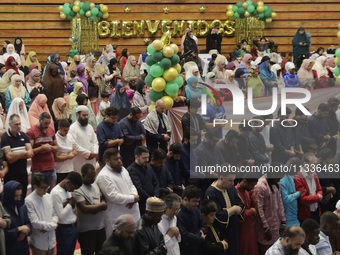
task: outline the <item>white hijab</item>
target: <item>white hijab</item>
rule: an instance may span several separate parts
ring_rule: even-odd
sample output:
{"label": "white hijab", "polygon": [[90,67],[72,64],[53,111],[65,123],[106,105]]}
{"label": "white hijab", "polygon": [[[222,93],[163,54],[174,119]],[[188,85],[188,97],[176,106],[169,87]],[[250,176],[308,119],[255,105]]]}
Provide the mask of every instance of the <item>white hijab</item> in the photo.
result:
{"label": "white hijab", "polygon": [[313,67],[312,70],[315,70],[317,73],[317,78],[324,76],[328,77],[327,64],[323,65],[325,66],[321,65],[328,59],[324,56],[321,56],[317,58]]}
{"label": "white hijab", "polygon": [[291,69],[295,69],[295,66],[293,62],[287,62],[285,65],[285,69],[288,74]]}
{"label": "white hijab", "polygon": [[[26,133],[29,128],[30,130],[30,124],[28,114],[24,100],[21,98],[14,98],[12,101],[8,110],[5,126],[6,132],[9,128],[9,119],[11,115],[15,114],[19,115],[21,122],[21,130],[19,131]],[[19,111],[19,106],[20,102],[23,102],[23,107],[22,111]]]}
{"label": "white hijab", "polygon": [[[185,77],[187,81],[190,77],[194,76],[193,73],[196,72],[200,72],[199,71],[198,67],[196,66],[192,66],[188,71],[186,74],[186,77]],[[197,78],[200,79],[201,79],[200,73],[198,73],[198,74]]]}

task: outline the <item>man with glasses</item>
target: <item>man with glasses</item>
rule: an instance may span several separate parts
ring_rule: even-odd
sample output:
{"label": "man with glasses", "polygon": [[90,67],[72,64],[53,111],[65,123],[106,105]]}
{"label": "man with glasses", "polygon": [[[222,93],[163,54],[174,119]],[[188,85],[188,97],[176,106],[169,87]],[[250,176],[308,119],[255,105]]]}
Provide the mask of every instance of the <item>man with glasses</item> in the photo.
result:
{"label": "man with glasses", "polygon": [[46,175],[40,174],[42,173],[38,173],[33,176],[34,190],[31,194],[26,197],[25,202],[27,208],[28,214],[29,219],[32,225],[32,229],[31,234],[29,237],[29,241],[32,252],[33,255],[38,255],[42,254],[47,255],[55,255],[55,244],[56,242],[54,230],[57,228],[58,224],[57,225],[58,218],[53,208],[53,200],[51,195],[46,192],[50,187],[50,183]]}
{"label": "man with glasses", "polygon": [[123,137],[124,137],[119,125],[117,121],[119,112],[117,108],[113,107],[109,107],[105,109],[105,117],[102,122],[98,125],[97,130],[97,137],[99,144],[99,149],[98,160],[101,167],[104,167],[105,163],[103,159],[103,155],[105,150],[108,148],[114,148],[118,149],[118,146],[121,146],[124,142]]}
{"label": "man with glasses", "polygon": [[87,107],[83,105],[76,107],[77,121],[73,123],[70,127],[69,133],[72,137],[75,142],[77,151],[77,155],[74,159],[74,171],[81,173],[81,169],[83,165],[87,163],[91,164],[95,167],[98,154],[98,141],[95,133],[92,126],[88,124],[88,119],[89,113]]}

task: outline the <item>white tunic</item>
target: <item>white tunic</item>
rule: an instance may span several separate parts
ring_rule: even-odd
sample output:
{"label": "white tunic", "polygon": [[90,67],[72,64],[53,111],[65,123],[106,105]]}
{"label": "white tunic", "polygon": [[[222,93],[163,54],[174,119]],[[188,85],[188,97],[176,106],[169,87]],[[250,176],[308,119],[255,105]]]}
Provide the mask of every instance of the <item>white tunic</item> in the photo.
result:
{"label": "white tunic", "polygon": [[91,125],[88,125],[84,127],[77,121],[70,126],[69,133],[72,137],[76,144],[77,155],[74,159],[74,171],[75,171],[81,174],[81,169],[83,165],[87,163],[92,164],[95,168],[96,164],[96,158],[91,160],[87,160],[91,152],[92,151],[98,154],[98,142],[97,137]]}
{"label": "white tunic", "polygon": [[177,237],[173,236],[172,238],[168,235],[166,234],[170,228],[178,226],[177,225],[177,217],[175,216],[171,219],[163,213],[161,221],[158,223],[158,227],[161,233],[163,234],[164,238],[165,245],[167,249],[167,255],[179,255],[180,253],[179,242],[181,242],[181,237],[180,233]]}
{"label": "white tunic", "polygon": [[134,197],[132,194],[138,195],[137,190],[133,184],[129,174],[127,170],[123,166],[121,173],[116,172],[111,169],[107,164],[100,172],[97,177],[96,181],[107,202],[107,209],[104,214],[104,219],[106,231],[106,236],[111,236],[113,229],[112,222],[122,214],[130,214],[134,216],[136,222],[140,219],[140,215],[139,206],[136,202],[130,210],[125,206],[128,204],[134,202]]}

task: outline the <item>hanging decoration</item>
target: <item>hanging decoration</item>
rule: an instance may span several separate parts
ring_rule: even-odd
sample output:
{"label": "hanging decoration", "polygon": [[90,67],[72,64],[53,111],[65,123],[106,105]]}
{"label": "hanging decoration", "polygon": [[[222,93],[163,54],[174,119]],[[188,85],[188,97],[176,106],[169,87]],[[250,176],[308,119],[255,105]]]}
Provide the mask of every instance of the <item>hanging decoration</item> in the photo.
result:
{"label": "hanging decoration", "polygon": [[[161,39],[155,40],[147,47],[147,51],[150,55],[146,58],[147,70],[148,74],[145,79],[145,82],[147,86],[151,87],[149,94],[150,99],[154,102],[160,99],[164,100],[166,104],[166,110],[172,108],[174,101],[177,97],[178,91],[181,86],[183,86],[184,80],[179,74],[181,70],[179,63],[179,58],[177,54],[178,50],[178,46],[175,44],[170,44],[171,39],[171,35],[170,31],[165,32]],[[149,112],[153,109],[155,104],[152,104],[149,108]]]}
{"label": "hanging decoration", "polygon": [[234,5],[228,5],[226,14],[229,18],[234,19],[236,23],[235,30],[236,30],[235,37],[235,43],[238,44],[244,39],[248,42],[252,42],[253,39],[262,37],[265,26],[264,22],[271,23],[273,19],[277,17],[277,14],[274,12],[272,7],[265,6],[262,1],[254,2],[248,0],[244,2],[239,1]]}
{"label": "hanging decoration", "polygon": [[98,51],[99,49],[98,21],[98,19],[107,19],[109,16],[108,9],[107,5],[101,4],[94,4],[89,1],[83,2],[77,0],[72,3],[66,3],[58,7],[60,14],[60,19],[67,19],[71,21],[71,26],[72,34],[70,40],[73,49],[78,50],[82,54],[86,54],[92,51]]}

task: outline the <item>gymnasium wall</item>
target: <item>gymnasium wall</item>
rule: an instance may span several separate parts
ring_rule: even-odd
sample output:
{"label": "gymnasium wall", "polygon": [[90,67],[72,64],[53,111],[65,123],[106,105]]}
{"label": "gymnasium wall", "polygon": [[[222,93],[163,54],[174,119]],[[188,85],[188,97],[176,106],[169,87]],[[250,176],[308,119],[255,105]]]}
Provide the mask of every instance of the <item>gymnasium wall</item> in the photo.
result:
{"label": "gymnasium wall", "polygon": [[[69,0],[60,1],[54,0],[0,0],[0,43],[7,39],[13,42],[15,36],[20,36],[26,48],[26,54],[32,50],[36,52],[40,61],[45,65],[47,56],[55,51],[61,55],[62,61],[66,59],[66,53],[72,48],[68,38],[71,34],[70,22],[66,20],[60,20],[58,6],[68,2],[74,2]],[[272,7],[277,14],[277,18],[270,24],[266,23],[264,35],[280,45],[279,52],[291,52],[291,41],[299,27],[303,26],[307,32],[312,32],[312,51],[320,46],[327,48],[331,45],[338,46],[339,40],[336,36],[340,19],[340,5],[338,0],[264,0],[265,5]],[[203,0],[124,0],[124,4],[121,0],[99,0],[90,2],[108,4],[110,16],[107,21],[120,20],[124,21],[157,20],[186,20],[206,20],[209,24],[214,20],[227,21],[226,8],[228,4],[235,4],[236,0],[232,1],[212,0],[208,1]],[[144,38],[111,38],[100,39],[100,48],[103,48],[106,43],[117,44],[119,52],[124,48],[128,48],[131,54],[138,55],[146,49],[144,39],[150,38],[147,31]],[[226,54],[234,50],[234,36],[224,36],[222,43],[222,54]],[[206,37],[199,37],[198,49],[205,49]],[[180,46],[180,37],[171,39]],[[199,10],[201,5],[207,8],[203,14]],[[169,8],[169,14],[162,13],[165,7]],[[123,12],[126,7],[130,9],[129,13]],[[157,33],[157,37],[161,36],[160,28]]]}

